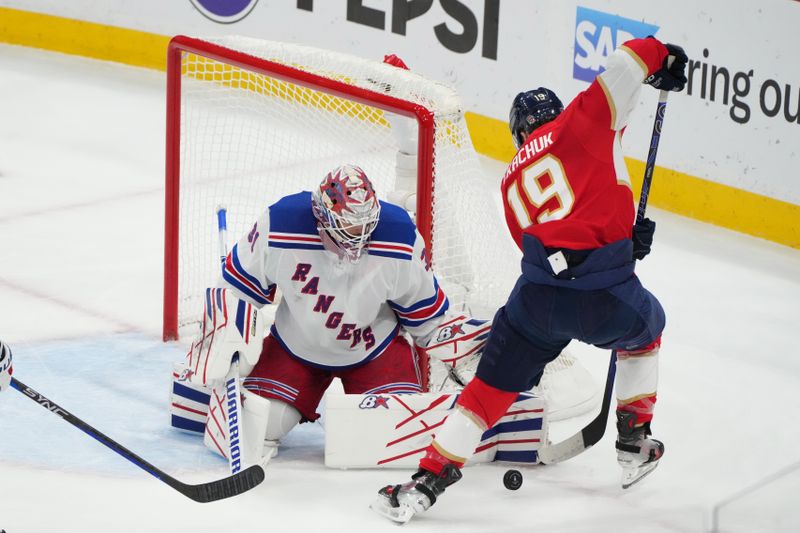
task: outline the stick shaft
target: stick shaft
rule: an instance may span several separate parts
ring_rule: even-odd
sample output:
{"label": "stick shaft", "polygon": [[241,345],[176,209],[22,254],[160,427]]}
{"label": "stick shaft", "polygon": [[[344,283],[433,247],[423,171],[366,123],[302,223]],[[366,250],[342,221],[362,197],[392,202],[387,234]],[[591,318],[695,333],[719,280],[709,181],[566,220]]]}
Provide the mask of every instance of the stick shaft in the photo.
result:
{"label": "stick shaft", "polygon": [[666,110],[668,91],[660,90],[659,97],[654,122],[650,145],[647,158],[640,197],[637,210],[636,223],[640,222],[644,219],[650,191],[657,153],[661,135],[664,117]]}
{"label": "stick shaft", "polygon": [[227,226],[226,215],[227,211],[225,207],[219,206],[217,209],[218,235],[221,267],[224,271],[227,254]]}
{"label": "stick shaft", "polygon": [[[226,416],[229,421],[235,416],[237,427],[241,432],[242,417],[241,392],[239,378],[240,371],[239,354],[234,352],[229,370],[225,377],[226,404],[228,411]],[[227,222],[226,217],[227,209],[220,205],[217,210],[219,249],[223,274],[228,253],[227,240]],[[229,426],[228,445],[228,461],[231,474],[236,474],[242,470],[240,445],[234,443]]]}

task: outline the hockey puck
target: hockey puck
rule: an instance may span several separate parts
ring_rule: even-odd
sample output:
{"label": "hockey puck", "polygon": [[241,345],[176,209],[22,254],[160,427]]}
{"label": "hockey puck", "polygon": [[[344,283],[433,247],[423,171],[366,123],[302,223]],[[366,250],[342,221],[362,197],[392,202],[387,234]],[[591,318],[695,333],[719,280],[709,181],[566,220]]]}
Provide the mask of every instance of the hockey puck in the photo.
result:
{"label": "hockey puck", "polygon": [[520,471],[512,469],[506,472],[503,477],[503,483],[506,489],[511,490],[518,490],[522,485],[523,481],[523,477]]}

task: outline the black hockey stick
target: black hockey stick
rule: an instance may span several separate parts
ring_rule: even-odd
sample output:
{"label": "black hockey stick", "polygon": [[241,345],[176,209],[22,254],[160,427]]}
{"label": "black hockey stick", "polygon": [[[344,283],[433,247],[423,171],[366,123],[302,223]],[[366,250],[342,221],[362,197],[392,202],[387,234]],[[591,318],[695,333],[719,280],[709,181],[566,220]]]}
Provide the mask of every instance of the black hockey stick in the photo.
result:
{"label": "black hockey stick", "polygon": [[[603,399],[600,412],[592,421],[577,433],[560,442],[545,446],[539,450],[538,455],[539,461],[544,464],[558,463],[576,456],[600,441],[604,434],[607,424],[613,387],[615,379],[617,354],[615,349],[611,355]],[[644,219],[655,163],[666,107],[668,91],[661,90],[659,96],[648,155],[637,212],[636,223],[640,222]]]}
{"label": "black hockey stick", "polygon": [[243,493],[255,487],[265,479],[265,473],[261,466],[254,465],[232,476],[211,482],[193,485],[183,483],[165,473],[126,448],[81,420],[38,392],[12,377],[11,386],[41,406],[62,418],[153,476],[194,501],[202,503],[210,502],[227,498]]}
{"label": "black hockey stick", "polygon": [[651,141],[646,164],[641,192],[637,210],[636,223],[640,223],[644,219],[654,170],[656,157],[667,103],[668,91],[661,90],[659,94],[659,98],[651,137]]}

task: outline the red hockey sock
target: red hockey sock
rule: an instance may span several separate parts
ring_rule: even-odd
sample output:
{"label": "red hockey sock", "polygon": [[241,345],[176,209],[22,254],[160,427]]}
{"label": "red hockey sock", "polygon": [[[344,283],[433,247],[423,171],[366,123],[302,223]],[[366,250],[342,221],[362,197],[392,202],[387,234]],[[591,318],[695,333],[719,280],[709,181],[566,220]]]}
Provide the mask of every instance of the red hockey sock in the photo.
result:
{"label": "red hockey sock", "polygon": [[657,394],[652,394],[652,395],[639,398],[634,401],[624,404],[618,404],[617,411],[633,412],[636,417],[635,422],[635,426],[640,426],[652,420],[654,408],[657,398]]}
{"label": "red hockey sock", "polygon": [[439,451],[433,442],[426,450],[425,456],[420,460],[419,467],[423,469],[431,472],[438,476],[446,464],[454,464],[459,468],[463,467],[464,463],[453,458],[449,458],[439,452]]}
{"label": "red hockey sock", "polygon": [[491,427],[502,417],[517,398],[519,393],[500,390],[487,384],[476,376],[468,384],[461,393],[457,403],[461,406],[475,415],[483,421],[487,429]]}

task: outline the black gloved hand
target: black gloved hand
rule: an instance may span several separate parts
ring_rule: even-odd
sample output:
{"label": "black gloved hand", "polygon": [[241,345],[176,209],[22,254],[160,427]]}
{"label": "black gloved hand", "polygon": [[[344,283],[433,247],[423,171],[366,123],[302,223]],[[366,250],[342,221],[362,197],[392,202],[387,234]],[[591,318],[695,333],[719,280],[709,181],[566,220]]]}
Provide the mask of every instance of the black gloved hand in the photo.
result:
{"label": "black gloved hand", "polygon": [[642,221],[634,225],[632,233],[633,247],[633,259],[641,260],[650,253],[654,235],[656,224],[652,219],[644,218]]}
{"label": "black gloved hand", "polygon": [[[665,44],[668,51],[668,55],[663,61],[662,68],[650,75],[644,82],[658,89],[670,91],[682,91],[687,81],[685,70],[688,61],[688,57],[681,47],[673,44]],[[672,62],[670,66],[670,59]]]}

